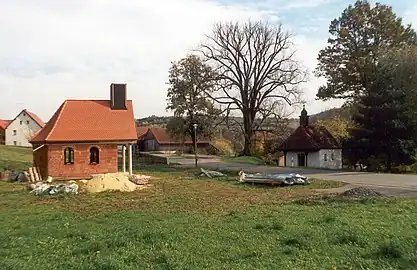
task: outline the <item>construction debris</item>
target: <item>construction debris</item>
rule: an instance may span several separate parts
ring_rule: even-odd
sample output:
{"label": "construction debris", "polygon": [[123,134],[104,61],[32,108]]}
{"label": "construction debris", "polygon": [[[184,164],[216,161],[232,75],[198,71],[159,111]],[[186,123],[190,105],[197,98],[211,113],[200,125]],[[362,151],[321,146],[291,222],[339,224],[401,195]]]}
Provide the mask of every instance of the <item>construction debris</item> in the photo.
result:
{"label": "construction debris", "polygon": [[23,172],[15,171],[9,169],[3,172],[0,172],[0,180],[3,181],[11,181],[13,182],[17,181],[21,182],[25,182],[29,180],[29,176],[28,172],[24,171]]}
{"label": "construction debris", "polygon": [[201,172],[200,176],[205,176],[209,178],[219,177],[223,177],[226,176],[226,175],[220,172],[216,171],[209,170],[205,170],[202,168],[201,167]]}
{"label": "construction debris", "polygon": [[254,183],[259,183],[277,185],[285,186],[290,185],[306,185],[310,184],[308,177],[297,174],[263,174],[259,173],[253,174],[246,174],[242,169],[239,173],[239,182]]}
{"label": "construction debris", "polygon": [[129,177],[129,181],[130,181],[138,185],[144,185],[148,184],[151,177],[146,175],[132,175],[130,176]]}
{"label": "construction debris", "polygon": [[38,195],[53,195],[61,193],[69,193],[78,194],[78,185],[73,183],[68,185],[64,184],[60,184],[56,185],[48,184],[41,182],[37,182],[39,183],[31,184],[27,187],[32,191],[29,192]]}

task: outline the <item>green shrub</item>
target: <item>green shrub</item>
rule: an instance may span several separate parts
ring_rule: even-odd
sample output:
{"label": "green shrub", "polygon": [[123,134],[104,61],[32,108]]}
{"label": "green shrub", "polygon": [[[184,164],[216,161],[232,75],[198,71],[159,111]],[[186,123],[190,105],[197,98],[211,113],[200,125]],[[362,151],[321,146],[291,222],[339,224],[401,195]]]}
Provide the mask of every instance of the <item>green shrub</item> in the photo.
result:
{"label": "green shrub", "polygon": [[413,164],[410,166],[411,173],[412,172],[417,173],[417,162]]}
{"label": "green shrub", "polygon": [[393,173],[406,173],[411,172],[411,167],[407,165],[401,164],[400,165],[393,167],[391,171]]}
{"label": "green shrub", "polygon": [[384,171],[385,169],[385,163],[383,159],[374,157],[371,157],[367,159],[368,166],[367,168],[369,171],[376,172]]}

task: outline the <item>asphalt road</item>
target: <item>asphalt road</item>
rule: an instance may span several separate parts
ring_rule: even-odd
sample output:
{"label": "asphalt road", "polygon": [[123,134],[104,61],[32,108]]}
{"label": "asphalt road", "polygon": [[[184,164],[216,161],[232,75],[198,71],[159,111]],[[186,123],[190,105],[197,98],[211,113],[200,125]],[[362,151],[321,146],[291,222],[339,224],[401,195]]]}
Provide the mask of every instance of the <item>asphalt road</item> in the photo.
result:
{"label": "asphalt road", "polygon": [[[349,187],[360,186],[369,187],[385,195],[392,196],[413,196],[417,197],[417,175],[403,174],[405,175],[395,174],[372,173],[358,172],[346,172],[330,170],[326,170],[302,168],[275,167],[271,166],[260,166],[248,164],[239,164],[227,163],[215,158],[202,158],[198,160],[201,167],[216,170],[238,170],[242,169],[247,172],[260,173],[281,173],[285,174],[292,173],[298,173],[312,178],[316,178],[324,180],[330,180],[341,181],[350,184]],[[186,167],[194,166],[194,159],[188,159],[176,157],[170,160],[172,161]]]}

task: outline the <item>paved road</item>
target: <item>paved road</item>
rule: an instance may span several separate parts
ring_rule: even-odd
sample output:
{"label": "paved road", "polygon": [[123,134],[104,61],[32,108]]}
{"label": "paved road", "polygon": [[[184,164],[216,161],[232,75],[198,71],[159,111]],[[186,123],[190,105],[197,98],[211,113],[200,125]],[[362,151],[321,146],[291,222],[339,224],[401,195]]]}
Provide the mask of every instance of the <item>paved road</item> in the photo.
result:
{"label": "paved road", "polygon": [[[417,175],[401,175],[372,173],[356,172],[346,172],[327,170],[281,167],[265,166],[259,166],[248,164],[235,164],[222,162],[221,160],[214,158],[209,158],[205,158],[199,159],[199,165],[202,167],[217,170],[238,170],[242,169],[248,172],[271,173],[298,173],[309,177],[327,180],[333,180],[346,182],[352,186],[367,186],[384,194],[392,196],[417,196]],[[182,165],[188,167],[194,166],[194,159],[188,159],[176,157],[171,159],[171,161]]]}

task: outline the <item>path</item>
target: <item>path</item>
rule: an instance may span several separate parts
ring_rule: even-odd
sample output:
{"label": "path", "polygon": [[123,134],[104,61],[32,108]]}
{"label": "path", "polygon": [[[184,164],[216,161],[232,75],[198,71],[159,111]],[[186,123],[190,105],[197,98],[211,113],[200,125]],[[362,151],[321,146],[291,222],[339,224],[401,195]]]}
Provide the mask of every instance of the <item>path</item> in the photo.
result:
{"label": "path", "polygon": [[[303,168],[296,168],[265,166],[260,166],[248,164],[237,164],[224,162],[217,158],[212,158],[206,157],[198,160],[201,167],[217,170],[238,170],[242,169],[247,172],[272,173],[281,173],[285,174],[292,173],[298,173],[313,178],[328,180],[342,181],[354,186],[367,186],[383,194],[393,196],[417,196],[417,175],[401,174],[365,173],[367,172],[345,172],[330,170],[326,170]],[[194,159],[187,159],[177,157],[170,159],[170,162],[181,164],[182,166],[189,167],[194,166]]]}

